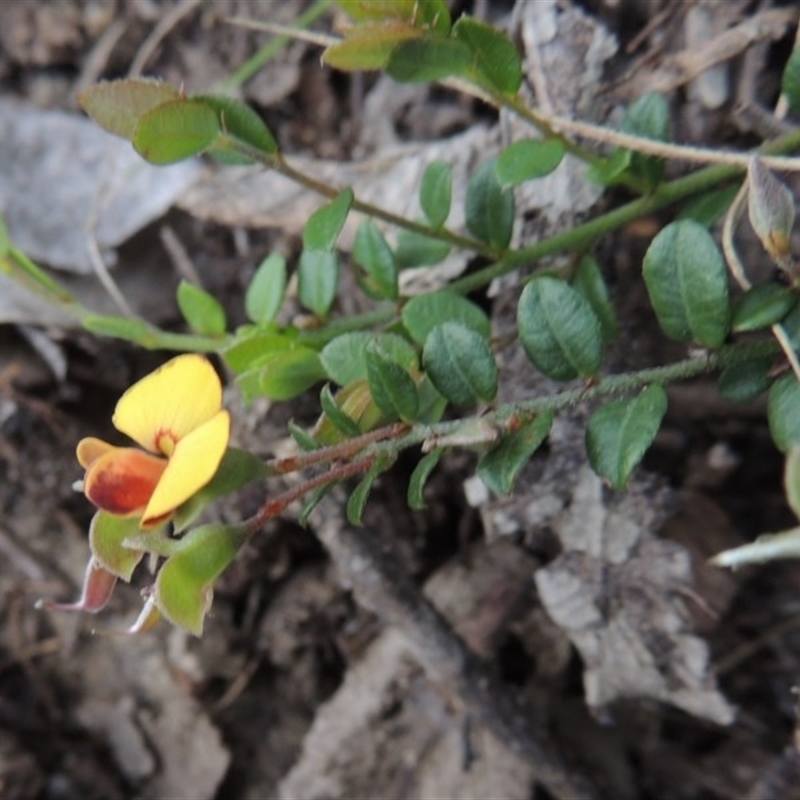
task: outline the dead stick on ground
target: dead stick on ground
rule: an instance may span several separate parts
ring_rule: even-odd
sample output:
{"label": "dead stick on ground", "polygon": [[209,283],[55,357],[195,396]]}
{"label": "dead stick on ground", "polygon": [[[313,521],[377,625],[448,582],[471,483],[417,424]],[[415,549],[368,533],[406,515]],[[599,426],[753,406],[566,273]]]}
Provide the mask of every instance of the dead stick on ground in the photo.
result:
{"label": "dead stick on ground", "polygon": [[534,765],[537,780],[555,797],[564,800],[597,797],[596,793],[586,780],[567,767],[553,747],[540,740],[531,729],[531,713],[517,702],[511,693],[494,678],[481,660],[470,651],[442,616],[408,577],[398,570],[396,560],[384,550],[378,537],[367,529],[350,527],[341,516],[341,504],[332,498],[325,498],[310,517],[316,533],[334,561],[344,582],[352,588],[359,603],[378,615],[385,623],[395,626],[405,634],[428,673],[455,693],[469,713],[516,753]]}

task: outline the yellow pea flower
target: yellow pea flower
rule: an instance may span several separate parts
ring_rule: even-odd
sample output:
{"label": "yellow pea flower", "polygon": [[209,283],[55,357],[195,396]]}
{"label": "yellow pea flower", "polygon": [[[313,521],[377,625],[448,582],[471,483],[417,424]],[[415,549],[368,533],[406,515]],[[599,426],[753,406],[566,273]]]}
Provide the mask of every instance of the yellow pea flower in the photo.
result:
{"label": "yellow pea flower", "polygon": [[118,401],[112,420],[115,427],[135,441],[143,450],[131,447],[118,447],[94,437],[84,438],[77,446],[77,460],[86,470],[83,486],[87,498],[100,509],[115,515],[141,517],[141,527],[148,527],[165,521],[181,505],[206,485],[215,474],[226,451],[230,435],[230,416],[222,407],[222,388],[218,375],[208,360],[201,355],[189,354],[176,357],[129,388]]}

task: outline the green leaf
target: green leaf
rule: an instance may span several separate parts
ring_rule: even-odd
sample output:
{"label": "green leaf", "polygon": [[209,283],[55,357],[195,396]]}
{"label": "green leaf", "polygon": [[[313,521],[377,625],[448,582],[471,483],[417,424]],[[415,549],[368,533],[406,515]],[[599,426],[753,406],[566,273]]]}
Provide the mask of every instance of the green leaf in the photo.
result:
{"label": "green leaf", "polygon": [[433,328],[426,340],[423,351],[423,365],[435,387],[453,404],[461,406],[472,406],[482,401],[489,402],[494,399],[497,389],[497,368],[493,354],[486,339],[472,329],[458,322],[445,322]]}
{"label": "green leaf", "polygon": [[199,527],[189,532],[181,539],[179,550],[164,563],[158,573],[155,584],[155,599],[159,610],[168,621],[198,636],[202,634],[204,618],[211,604],[213,593],[213,584],[234,559],[247,538],[246,529],[242,526],[214,524]]}
{"label": "green leaf", "polygon": [[226,327],[226,317],[224,309],[217,299],[209,293],[185,280],[181,280],[177,290],[177,303],[182,314],[192,330],[203,335],[216,336],[224,334]]}
{"label": "green leaf", "polygon": [[[267,155],[272,155],[278,152],[278,145],[272,133],[258,114],[250,107],[238,100],[223,95],[195,95],[192,99],[206,104],[216,112],[220,128],[223,133]],[[223,146],[220,150],[226,155],[225,160],[229,163],[247,164],[252,163],[252,159]]]}
{"label": "green leaf", "polygon": [[530,281],[523,291],[518,305],[517,318],[519,335],[527,354],[535,366],[546,375],[557,380],[570,380],[580,375],[586,377],[596,374],[602,362],[602,326],[590,304],[579,291],[563,281],[549,276],[541,276]]}
{"label": "green leaf", "polygon": [[417,421],[428,424],[432,424],[441,421],[447,408],[448,403],[446,398],[439,392],[426,374],[418,384],[419,402],[419,411],[417,417]]}
{"label": "green leaf", "polygon": [[502,186],[496,175],[496,158],[492,158],[482,164],[470,179],[468,183],[465,203],[466,225],[470,232],[479,240],[499,250],[505,249],[510,242],[515,216],[515,203],[513,191]]}
{"label": "green leaf", "polygon": [[166,102],[180,98],[179,90],[161,80],[136,78],[138,79],[125,79],[98,83],[79,93],[78,100],[85,112],[99,125],[108,132],[129,140],[133,138],[137,126],[141,118],[150,111]]}
{"label": "green leaf", "polygon": [[768,359],[752,359],[726,368],[721,374],[718,381],[719,394],[727,401],[733,403],[743,403],[753,400],[768,389],[772,381],[770,374],[772,367],[772,362]]}
{"label": "green leaf", "polygon": [[368,383],[374,402],[383,412],[391,417],[411,421],[415,420],[419,406],[419,399],[416,384],[408,372],[383,350],[379,343],[375,342],[368,345],[365,352]]}
{"label": "green leaf", "polygon": [[652,241],[644,259],[643,273],[650,299],[661,327],[669,337],[681,341],[693,341],[710,348],[716,348],[723,344],[728,333],[730,321],[727,274],[722,255],[708,231],[696,222],[685,220],[669,224]]}
{"label": "green leaf", "polygon": [[322,56],[322,62],[331,67],[345,71],[385,69],[392,52],[400,42],[421,36],[421,31],[404,21],[389,21],[376,24],[364,24],[346,29],[344,39],[326,48]]}
{"label": "green leaf", "polygon": [[784,475],[784,485],[787,501],[795,516],[800,520],[800,447],[794,446],[790,450],[786,460]]}
{"label": "green leaf", "polygon": [[274,400],[287,400],[297,396],[319,381],[324,380],[325,374],[316,351],[298,344],[289,349],[278,350],[264,356],[252,367],[237,377],[237,384],[242,392],[245,402],[249,402],[258,396],[265,396]]}
{"label": "green leaf", "polygon": [[733,185],[710,191],[695,198],[684,205],[677,214],[677,220],[689,219],[709,228],[727,211],[739,190],[738,185]]}
{"label": "green leaf", "polygon": [[415,296],[406,303],[402,313],[402,322],[412,339],[419,344],[424,344],[430,333],[436,326],[444,322],[458,322],[473,330],[485,338],[489,338],[491,331],[489,319],[480,307],[464,297],[446,289],[434,292]]}
{"label": "green leaf", "polygon": [[586,436],[586,448],[592,468],[601,476],[609,480],[616,489],[624,489],[633,470],[638,464],[656,436],[667,407],[667,395],[660,385],[653,385],[643,390],[636,398],[613,401],[603,406],[593,413],[587,425]]}
{"label": "green leaf", "polygon": [[607,342],[615,338],[618,332],[618,326],[614,309],[611,303],[607,287],[598,263],[592,255],[587,255],[582,258],[572,284],[584,297],[588,302],[597,316],[601,326],[603,341]]}
{"label": "green leaf", "polygon": [[431,227],[437,229],[444,225],[450,212],[452,187],[452,166],[447,162],[440,160],[436,160],[427,165],[422,177],[420,189],[420,205]]}
{"label": "green leaf", "polygon": [[378,297],[382,299],[396,299],[398,295],[398,272],[393,252],[385,238],[372,219],[367,219],[358,226],[353,247],[353,257],[356,263],[363,268],[372,281]]}
{"label": "green leaf", "polygon": [[788,453],[792,447],[800,444],[800,386],[794,374],[788,374],[783,376],[771,386],[768,396],[768,419],[770,431],[773,439],[778,448],[784,453]]}
{"label": "green leaf", "polygon": [[320,354],[321,362],[329,378],[341,386],[345,386],[367,376],[367,372],[365,352],[368,345],[375,340],[380,345],[382,352],[408,371],[417,370],[417,355],[412,345],[401,336],[389,333],[375,334],[362,331],[345,333],[333,339],[324,347]]}
{"label": "green leaf", "polygon": [[132,534],[139,532],[139,519],[114,515],[99,510],[92,519],[89,532],[89,543],[92,554],[99,564],[110,573],[126,581],[130,581],[133,572],[145,553],[140,550],[135,550],[124,546],[123,541]]}
{"label": "green leaf", "polygon": [[[361,378],[339,390],[334,397],[336,403],[343,413],[355,423],[360,433],[368,431],[387,423],[396,417],[386,414],[378,407],[373,398],[366,378]],[[314,440],[320,444],[325,445],[334,444],[342,441],[350,435],[343,434],[341,430],[326,413],[322,413],[313,430]]]}
{"label": "green leaf", "polygon": [[788,60],[782,78],[782,93],[785,95],[790,108],[796,113],[800,113],[800,48],[795,48]]}
{"label": "green leaf", "polygon": [[326,316],[336,296],[339,279],[339,258],[337,253],[326,250],[315,250],[306,248],[302,251],[298,266],[298,298],[302,305],[320,317]]}
{"label": "green leaf", "polygon": [[740,296],[734,305],[732,316],[732,331],[737,332],[753,331],[769,327],[781,321],[797,304],[798,296],[791,288],[774,283],[764,283],[753,287]]}
{"label": "green leaf", "polygon": [[447,242],[404,229],[398,234],[397,245],[394,257],[398,268],[403,269],[422,266],[431,266],[439,263],[450,253],[450,246]]}
{"label": "green leaf", "polygon": [[264,324],[272,321],[280,309],[285,295],[287,280],[287,271],[285,258],[280,253],[272,253],[260,264],[248,286],[245,296],[245,310],[249,319],[258,324]]}
{"label": "green leaf", "polygon": [[[659,93],[651,92],[636,100],[627,110],[622,125],[623,132],[655,140],[664,141],[669,137],[670,112],[666,99]],[[633,152],[630,161],[630,169],[632,173],[644,179],[652,189],[661,182],[664,172],[664,159]]]}
{"label": "green leaf", "polygon": [[12,246],[5,221],[2,215],[0,215],[0,261],[8,256]]}
{"label": "green leaf", "polygon": [[314,212],[308,220],[303,231],[303,241],[304,249],[311,250],[329,251],[333,249],[344,224],[354,199],[353,191],[349,187],[344,189],[333,199]]}
{"label": "green leaf", "polygon": [[453,36],[467,45],[472,53],[474,59],[472,67],[475,77],[487,82],[491,87],[504,94],[515,95],[522,82],[522,63],[516,48],[506,35],[494,27],[469,16],[462,15],[453,27]]}
{"label": "green leaf", "polygon": [[387,73],[398,82],[418,83],[435,81],[454,75],[463,74],[472,66],[473,55],[469,47],[460,41],[429,35],[421,37],[408,39],[397,44],[391,53],[385,68]]}
{"label": "green leaf", "polygon": [[287,424],[287,429],[291,437],[301,450],[308,452],[318,449],[320,444],[315,438],[298,425],[291,419]]}
{"label": "green leaf", "polygon": [[630,150],[622,149],[615,149],[609,157],[600,160],[600,162],[592,165],[587,171],[587,178],[592,182],[604,186],[610,186],[620,181],[630,168],[632,160],[633,154]]}
{"label": "green leaf", "polygon": [[357,436],[361,434],[361,430],[354,420],[346,413],[342,409],[338,404],[331,392],[329,384],[326,384],[321,391],[320,396],[320,402],[323,412],[337,430],[349,437]]}
{"label": "green leaf", "polygon": [[174,163],[200,154],[216,141],[220,133],[220,125],[216,112],[204,103],[186,99],[177,99],[163,103],[141,116],[134,132],[132,143],[137,152],[148,162],[158,165]]}
{"label": "green leaf", "polygon": [[550,431],[554,417],[553,412],[547,412],[539,416],[519,430],[506,436],[485,455],[481,459],[476,472],[488,489],[500,495],[506,495],[511,492],[522,470],[547,437]]}
{"label": "green leaf", "polygon": [[425,503],[423,495],[424,488],[432,472],[438,464],[445,451],[445,448],[434,448],[419,461],[413,471],[409,481],[409,485],[407,495],[407,500],[409,507],[413,510],[421,510],[425,508]]}
{"label": "green leaf", "polygon": [[346,510],[346,516],[348,521],[351,525],[358,526],[362,525],[362,519],[365,506],[376,479],[387,467],[385,461],[378,459],[370,468],[359,483],[348,499]]}
{"label": "green leaf", "polygon": [[265,479],[267,475],[267,470],[262,460],[246,450],[229,447],[226,451],[218,469],[211,481],[177,510],[173,522],[176,531],[181,532],[194,523],[209,504],[219,498],[236,491],[253,482]]}
{"label": "green leaf", "polygon": [[290,350],[297,346],[296,341],[288,336],[269,332],[258,332],[237,338],[233,344],[221,351],[222,356],[229,368],[238,374],[257,366],[262,359],[276,352]]}
{"label": "green leaf", "polygon": [[553,139],[547,140],[529,138],[516,141],[501,152],[496,161],[495,170],[497,178],[502,186],[516,186],[526,181],[543,177],[554,171],[562,161],[565,151],[563,144],[559,140]]}

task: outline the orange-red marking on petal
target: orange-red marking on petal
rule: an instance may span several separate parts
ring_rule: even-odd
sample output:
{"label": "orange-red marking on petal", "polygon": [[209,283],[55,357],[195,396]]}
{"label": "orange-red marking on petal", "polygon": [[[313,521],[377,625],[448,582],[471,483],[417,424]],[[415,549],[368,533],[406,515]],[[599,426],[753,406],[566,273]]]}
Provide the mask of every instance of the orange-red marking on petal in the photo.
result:
{"label": "orange-red marking on petal", "polygon": [[125,516],[143,512],[149,501],[167,465],[167,461],[133,448],[114,448],[93,461],[87,471],[84,483],[84,490],[87,497],[97,507],[110,513]]}

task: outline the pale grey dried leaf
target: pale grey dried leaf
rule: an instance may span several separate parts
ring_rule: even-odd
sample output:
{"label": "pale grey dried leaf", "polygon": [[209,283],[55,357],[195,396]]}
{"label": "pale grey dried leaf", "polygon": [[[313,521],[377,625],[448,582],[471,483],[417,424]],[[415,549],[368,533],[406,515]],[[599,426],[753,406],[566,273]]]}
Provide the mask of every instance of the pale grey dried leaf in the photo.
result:
{"label": "pale grey dried leaf", "polygon": [[5,218],[12,241],[33,259],[61,269],[84,274],[93,272],[87,242],[91,225],[101,249],[114,248],[169,209],[173,203],[197,178],[201,168],[197,161],[189,161],[168,167],[156,167],[145,163],[128,142],[110,135],[84,117],[59,111],[46,111],[18,102],[0,100],[0,212]]}

